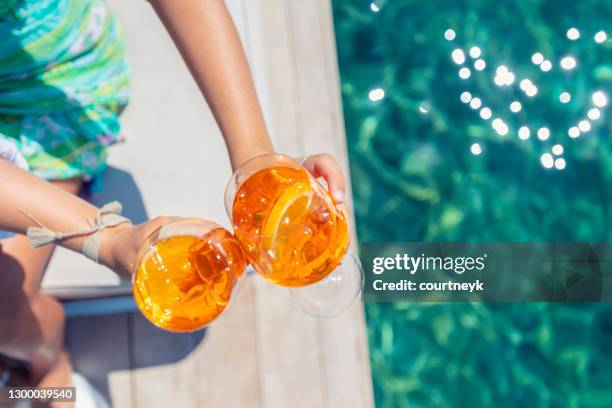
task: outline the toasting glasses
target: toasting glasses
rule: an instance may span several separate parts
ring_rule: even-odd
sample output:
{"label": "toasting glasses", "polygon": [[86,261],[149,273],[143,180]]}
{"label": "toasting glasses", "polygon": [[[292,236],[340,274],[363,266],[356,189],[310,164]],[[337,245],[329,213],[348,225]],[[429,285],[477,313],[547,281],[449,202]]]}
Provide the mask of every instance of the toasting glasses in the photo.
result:
{"label": "toasting glasses", "polygon": [[260,275],[275,284],[291,288],[292,297],[303,311],[315,317],[333,317],[347,309],[363,291],[363,272],[359,260],[347,251],[349,243],[349,233],[346,218],[325,189],[309,172],[294,159],[280,154],[269,154],[256,157],[248,161],[235,172],[229,182],[226,191],[226,207],[233,226],[235,235],[251,264]]}

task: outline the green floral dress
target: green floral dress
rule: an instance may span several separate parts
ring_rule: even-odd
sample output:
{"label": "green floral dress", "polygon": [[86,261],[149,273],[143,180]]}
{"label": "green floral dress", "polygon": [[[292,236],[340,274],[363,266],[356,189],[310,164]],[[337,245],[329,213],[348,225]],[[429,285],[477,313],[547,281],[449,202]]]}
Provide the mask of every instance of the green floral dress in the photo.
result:
{"label": "green floral dress", "polygon": [[103,171],[107,154],[107,147],[118,140],[120,129],[118,115],[127,102],[128,67],[124,57],[124,44],[119,26],[102,0],[0,0],[0,139],[15,145],[27,161],[31,171],[41,178],[55,180],[77,177],[89,182]]}

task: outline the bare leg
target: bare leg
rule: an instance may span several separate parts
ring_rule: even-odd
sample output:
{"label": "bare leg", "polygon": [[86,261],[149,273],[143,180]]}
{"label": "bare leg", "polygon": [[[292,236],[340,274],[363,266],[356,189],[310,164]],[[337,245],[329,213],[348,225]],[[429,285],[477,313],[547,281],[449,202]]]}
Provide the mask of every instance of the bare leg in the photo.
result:
{"label": "bare leg", "polygon": [[[24,236],[17,236],[0,242],[0,353],[28,362],[31,366],[32,380],[35,384],[42,383],[49,386],[58,381],[70,381],[70,366],[67,358],[60,358],[63,345],[64,315],[62,306],[57,300],[40,292],[40,283],[53,251],[53,247],[33,249]],[[81,180],[67,180],[53,183],[72,193],[77,193],[81,186]],[[50,376],[48,382],[46,376]]]}

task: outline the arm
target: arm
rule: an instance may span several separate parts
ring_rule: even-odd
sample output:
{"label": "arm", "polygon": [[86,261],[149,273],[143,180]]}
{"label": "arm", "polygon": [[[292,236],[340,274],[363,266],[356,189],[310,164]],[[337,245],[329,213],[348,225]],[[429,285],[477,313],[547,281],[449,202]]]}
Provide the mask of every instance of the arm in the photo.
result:
{"label": "arm", "polygon": [[[25,234],[28,227],[34,226],[33,221],[22,212],[26,212],[51,230],[65,232],[82,230],[88,226],[86,218],[95,219],[97,208],[83,200],[60,189],[18,168],[6,160],[0,159],[0,229]],[[158,218],[138,226],[124,224],[104,230],[102,234],[100,252],[100,262],[121,275],[128,276],[132,271],[138,249],[150,233],[168,221],[164,218]],[[57,244],[80,253],[86,236],[85,236],[63,240]]]}
{"label": "arm", "polygon": [[[258,155],[274,152],[259,104],[244,51],[238,34],[223,0],[149,0],[173,39],[210,107],[224,137],[233,169],[238,167],[247,160]],[[332,194],[340,202],[344,200],[345,180],[342,171],[331,156],[324,154],[310,156],[304,163],[307,169],[317,176],[322,176],[327,180]]]}
{"label": "arm", "polygon": [[223,0],[152,0],[151,3],[173,39],[210,107],[224,137],[232,165],[234,169],[247,160],[259,154],[274,152],[263,117],[252,80],[250,70],[238,34]]}

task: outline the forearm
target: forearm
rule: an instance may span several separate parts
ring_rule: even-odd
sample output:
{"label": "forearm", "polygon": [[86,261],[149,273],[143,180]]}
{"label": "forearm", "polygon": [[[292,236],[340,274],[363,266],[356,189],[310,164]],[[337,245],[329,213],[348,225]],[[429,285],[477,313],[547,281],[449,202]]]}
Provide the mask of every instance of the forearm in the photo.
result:
{"label": "forearm", "polygon": [[174,40],[212,111],[224,137],[232,164],[234,168],[255,155],[272,152],[273,149],[257,98],[250,71],[238,34],[223,0],[150,0],[152,4]]}
{"label": "forearm", "polygon": [[[18,168],[7,161],[0,159],[0,229],[8,230],[19,233],[25,234],[28,227],[35,226],[33,220],[28,217],[26,213],[51,230],[63,232],[69,232],[81,230],[88,227],[87,218],[94,219],[97,209],[89,203],[58,188]],[[76,251],[80,251],[85,237],[76,237],[62,242],[63,246]]]}

